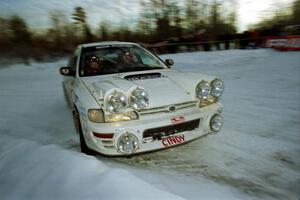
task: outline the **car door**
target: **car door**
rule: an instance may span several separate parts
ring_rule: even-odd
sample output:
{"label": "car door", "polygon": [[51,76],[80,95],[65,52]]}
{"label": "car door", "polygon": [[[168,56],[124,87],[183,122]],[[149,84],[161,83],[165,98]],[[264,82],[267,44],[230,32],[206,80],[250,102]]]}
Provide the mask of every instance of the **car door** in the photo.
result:
{"label": "car door", "polygon": [[[70,104],[68,105],[72,105],[72,96],[75,84],[76,76],[76,75],[74,76],[65,76],[64,83],[64,88]],[[72,68],[72,69],[75,73],[73,74],[76,74],[76,66],[78,57],[76,53],[74,55],[69,58],[69,61],[67,66]]]}

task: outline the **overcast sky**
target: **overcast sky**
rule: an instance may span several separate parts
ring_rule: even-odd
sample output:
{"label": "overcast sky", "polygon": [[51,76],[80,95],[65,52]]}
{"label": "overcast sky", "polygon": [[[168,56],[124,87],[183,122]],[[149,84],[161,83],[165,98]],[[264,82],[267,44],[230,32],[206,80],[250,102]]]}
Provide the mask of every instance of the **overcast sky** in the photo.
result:
{"label": "overcast sky", "polygon": [[[140,0],[0,0],[0,16],[7,16],[15,14],[21,15],[27,22],[30,26],[39,28],[39,27],[43,28],[49,26],[49,10],[61,10],[65,12],[67,16],[71,16],[75,6],[82,6],[87,11],[88,21],[92,27],[98,27],[101,20],[107,20],[113,22],[117,25],[124,23],[131,24],[135,22],[141,11]],[[245,30],[249,25],[259,21],[263,17],[270,15],[270,11],[274,9],[275,5],[287,6],[287,5],[294,0],[236,0],[237,2],[236,9],[237,7],[238,25],[239,32]]]}

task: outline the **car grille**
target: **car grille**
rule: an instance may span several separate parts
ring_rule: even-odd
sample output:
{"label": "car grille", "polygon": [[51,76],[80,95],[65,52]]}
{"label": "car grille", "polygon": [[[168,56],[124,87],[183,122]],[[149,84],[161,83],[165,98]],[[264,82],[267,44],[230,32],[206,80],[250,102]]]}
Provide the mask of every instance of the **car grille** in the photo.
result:
{"label": "car grille", "polygon": [[[181,103],[165,106],[152,108],[146,109],[140,111],[140,115],[154,114],[159,113],[163,113],[172,112],[178,110],[194,107],[198,106],[197,105],[197,101],[191,101],[187,102]],[[173,110],[169,109],[172,108],[171,107],[175,109]]]}
{"label": "car grille", "polygon": [[162,138],[182,132],[187,131],[191,131],[199,127],[199,126],[200,119],[192,120],[192,121],[185,122],[178,124],[170,125],[156,128],[148,129],[143,132],[143,141],[144,143],[148,141],[159,140],[163,139]]}

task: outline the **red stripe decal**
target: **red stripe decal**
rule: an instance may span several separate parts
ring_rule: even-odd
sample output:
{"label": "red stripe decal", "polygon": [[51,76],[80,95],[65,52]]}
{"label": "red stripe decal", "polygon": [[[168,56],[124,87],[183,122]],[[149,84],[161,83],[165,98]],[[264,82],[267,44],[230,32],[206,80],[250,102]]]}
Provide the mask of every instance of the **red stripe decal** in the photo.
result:
{"label": "red stripe decal", "polygon": [[93,132],[93,135],[98,138],[107,139],[112,139],[114,134],[112,133],[97,133]]}

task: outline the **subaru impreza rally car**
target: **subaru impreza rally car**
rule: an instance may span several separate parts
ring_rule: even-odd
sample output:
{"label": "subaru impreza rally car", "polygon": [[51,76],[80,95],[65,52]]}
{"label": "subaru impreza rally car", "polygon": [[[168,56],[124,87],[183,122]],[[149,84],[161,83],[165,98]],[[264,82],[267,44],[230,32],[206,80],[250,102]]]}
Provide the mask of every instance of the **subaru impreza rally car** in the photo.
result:
{"label": "subaru impreza rally car", "polygon": [[223,108],[219,101],[224,89],[224,84],[220,78],[201,74],[181,72],[170,68],[174,62],[170,58],[163,61],[157,56],[138,44],[126,42],[103,42],[79,45],[70,59],[67,67],[60,68],[60,72],[63,76],[63,90],[68,104],[72,110],[76,128],[80,138],[81,151],[87,154],[98,153],[111,156],[125,156],[168,148],[191,141],[213,132],[218,132],[223,124],[222,112]]}

